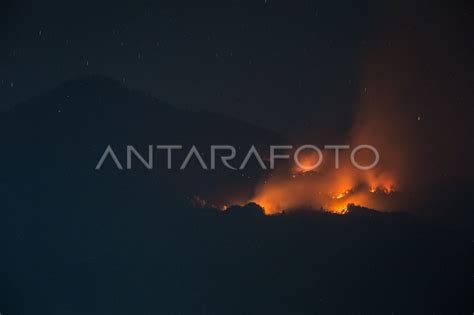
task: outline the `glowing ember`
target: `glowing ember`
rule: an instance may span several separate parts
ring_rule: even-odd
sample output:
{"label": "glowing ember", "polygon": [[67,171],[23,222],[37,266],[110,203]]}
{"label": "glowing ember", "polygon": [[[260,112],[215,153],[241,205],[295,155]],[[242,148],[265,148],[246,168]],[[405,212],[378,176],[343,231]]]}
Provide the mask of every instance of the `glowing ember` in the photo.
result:
{"label": "glowing ember", "polygon": [[344,191],[344,192],[332,197],[334,199],[341,199],[345,197],[352,192],[350,191],[352,190],[348,190]]}

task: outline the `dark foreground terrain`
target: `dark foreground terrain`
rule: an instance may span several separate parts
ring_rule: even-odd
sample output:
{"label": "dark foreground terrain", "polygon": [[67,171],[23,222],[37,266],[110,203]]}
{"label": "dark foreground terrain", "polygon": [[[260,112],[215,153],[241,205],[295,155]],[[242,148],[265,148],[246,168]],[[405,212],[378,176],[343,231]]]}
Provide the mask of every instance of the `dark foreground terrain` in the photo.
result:
{"label": "dark foreground terrain", "polygon": [[6,244],[1,264],[3,275],[1,284],[2,314],[277,314],[353,313],[396,314],[467,314],[471,311],[472,275],[472,243],[463,234],[433,227],[404,216],[339,216],[324,214],[304,214],[264,217],[254,210],[219,213],[213,210],[163,205],[149,208],[138,205],[105,205],[95,208],[84,208],[72,203],[68,207],[44,208],[39,211],[10,208],[2,230]]}

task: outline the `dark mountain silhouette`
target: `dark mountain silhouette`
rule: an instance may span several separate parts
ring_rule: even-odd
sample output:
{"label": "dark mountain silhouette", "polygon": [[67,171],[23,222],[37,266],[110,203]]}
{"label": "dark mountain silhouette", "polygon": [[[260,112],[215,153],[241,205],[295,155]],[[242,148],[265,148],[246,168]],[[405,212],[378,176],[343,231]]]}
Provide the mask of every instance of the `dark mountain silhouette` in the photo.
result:
{"label": "dark mountain silhouette", "polygon": [[[174,152],[174,169],[178,169],[192,145],[196,145],[209,164],[209,145],[214,144],[228,144],[240,148],[236,161],[240,161],[251,145],[261,146],[284,142],[281,136],[231,118],[206,112],[192,112],[181,110],[136,91],[131,91],[117,81],[99,76],[89,76],[66,82],[50,92],[18,105],[4,116],[4,141],[12,148],[10,156],[5,157],[11,165],[20,165],[25,172],[39,172],[63,169],[67,169],[70,177],[72,172],[86,181],[87,174],[92,182],[86,185],[93,185],[96,180],[105,179],[107,175],[102,176],[93,170],[107,146],[111,145],[125,166],[126,145],[133,145],[143,156],[147,157],[148,145],[165,145],[176,144],[183,145],[183,150]],[[140,190],[154,185],[148,181],[171,181],[183,194],[200,196],[207,200],[216,202],[249,198],[261,172],[257,165],[249,165],[244,172],[227,170],[222,166],[213,172],[203,171],[196,161],[190,163],[185,171],[166,171],[166,153],[162,150],[160,157],[153,160],[160,162],[149,172],[137,161],[132,172],[123,172],[126,180],[140,172]],[[115,172],[116,167],[111,160],[104,164],[105,171]]]}
{"label": "dark mountain silhouette", "polygon": [[351,205],[348,216],[305,211],[275,216],[264,216],[259,205],[233,206],[222,212],[213,207],[211,203],[250,195],[261,173],[257,167],[247,169],[244,177],[240,172],[219,170],[214,173],[202,172],[196,164],[186,172],[166,171],[162,165],[152,170],[138,167],[132,171],[118,170],[110,163],[99,172],[93,169],[108,143],[116,147],[119,155],[125,144],[132,144],[142,151],[150,144],[181,144],[185,145],[232,144],[239,146],[275,144],[283,140],[280,136],[248,124],[215,114],[180,110],[139,92],[129,90],[116,81],[101,77],[84,77],[65,83],[50,92],[16,106],[1,118],[2,155],[0,227],[3,253],[0,263],[0,313],[5,314],[176,314],[212,314],[417,313],[463,313],[471,311],[472,244],[469,235],[401,214],[387,215]]}
{"label": "dark mountain silhouette", "polygon": [[234,205],[226,209],[225,213],[228,215],[237,216],[239,216],[244,218],[249,217],[263,217],[264,215],[264,211],[262,207],[255,203],[249,203],[244,206],[240,206]]}

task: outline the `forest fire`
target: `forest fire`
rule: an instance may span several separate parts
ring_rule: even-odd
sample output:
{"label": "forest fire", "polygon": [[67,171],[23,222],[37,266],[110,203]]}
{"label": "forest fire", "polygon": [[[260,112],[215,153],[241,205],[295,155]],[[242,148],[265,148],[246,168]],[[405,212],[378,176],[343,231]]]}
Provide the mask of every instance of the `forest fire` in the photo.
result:
{"label": "forest fire", "polygon": [[[345,213],[348,204],[353,204],[383,211],[388,211],[391,209],[392,195],[395,191],[394,186],[388,186],[376,183],[368,184],[357,178],[345,178],[341,181],[327,182],[334,176],[326,176],[323,174],[312,174],[310,175],[275,179],[268,181],[260,186],[255,196],[251,201],[261,205],[264,209],[266,214],[272,214],[305,208],[342,214]],[[354,185],[348,186],[351,181]]]}
{"label": "forest fire", "polygon": [[[345,213],[349,203],[381,211],[403,211],[424,213],[432,211],[434,198],[440,197],[433,191],[441,191],[445,186],[462,179],[463,185],[467,174],[472,173],[472,158],[466,154],[452,154],[466,143],[466,115],[462,115],[457,106],[443,106],[452,103],[458,94],[458,90],[465,91],[470,89],[454,81],[449,89],[426,87],[426,79],[420,67],[421,55],[428,55],[433,51],[408,38],[407,45],[385,45],[385,41],[375,41],[361,64],[359,97],[355,101],[351,127],[340,132],[341,125],[336,121],[328,125],[327,129],[314,132],[316,140],[327,134],[332,139],[342,140],[353,148],[360,144],[369,144],[380,152],[380,162],[373,168],[365,171],[351,166],[349,150],[341,150],[339,158],[341,165],[336,166],[336,151],[323,152],[324,160],[320,163],[317,152],[302,152],[299,156],[300,164],[292,163],[274,170],[262,179],[249,200],[262,206],[268,215],[300,209],[309,209]],[[356,159],[366,166],[373,160],[363,163],[368,158],[361,150]],[[312,131],[308,129],[301,133],[305,138],[300,141],[311,139]],[[449,126],[454,132],[445,132],[444,126]],[[434,109],[433,104],[444,104]]]}
{"label": "forest fire", "polygon": [[[254,196],[250,201],[261,205],[267,215],[301,209],[312,209],[316,211],[324,211],[341,214],[346,213],[347,205],[352,204],[366,207],[382,211],[390,211],[394,209],[394,201],[393,194],[396,190],[396,179],[393,173],[386,170],[387,157],[381,154],[380,164],[369,170],[360,169],[354,166],[350,158],[351,153],[347,150],[335,154],[326,148],[319,157],[325,156],[324,160],[320,163],[316,152],[307,153],[300,158],[299,162],[276,170],[259,185]],[[366,157],[361,152],[357,158],[362,162]]]}

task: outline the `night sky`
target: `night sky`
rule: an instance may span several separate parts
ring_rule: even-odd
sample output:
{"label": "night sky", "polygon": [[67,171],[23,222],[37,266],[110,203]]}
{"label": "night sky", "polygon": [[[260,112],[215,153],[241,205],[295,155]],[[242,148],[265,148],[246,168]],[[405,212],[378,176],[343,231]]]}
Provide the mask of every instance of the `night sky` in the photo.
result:
{"label": "night sky", "polygon": [[428,1],[396,1],[391,3],[376,1],[337,1],[333,2],[260,0],[199,2],[187,1],[84,1],[71,3],[62,1],[4,1],[1,8],[0,93],[0,109],[6,109],[21,101],[49,90],[66,80],[88,73],[99,74],[120,80],[128,87],[144,91],[175,106],[195,110],[207,110],[233,116],[302,141],[339,141],[349,134],[363,98],[373,92],[369,87],[377,77],[375,68],[379,67],[386,77],[383,88],[392,88],[397,97],[407,85],[413,90],[409,97],[403,96],[396,105],[404,115],[403,123],[421,122],[418,127],[429,135],[437,125],[446,123],[466,126],[473,115],[472,62],[473,42],[468,30],[472,23],[472,6],[435,5]]}
{"label": "night sky", "polygon": [[178,107],[216,111],[285,133],[295,130],[296,124],[304,129],[314,125],[325,126],[336,118],[340,127],[348,127],[355,100],[364,88],[361,78],[361,65],[372,42],[386,26],[386,21],[407,9],[414,13],[427,15],[424,5],[381,6],[378,1],[336,1],[329,4],[312,1],[260,1],[218,1],[210,2],[180,1],[135,1],[126,3],[114,1],[4,1],[1,10],[2,30],[0,51],[1,79],[0,108],[4,109],[80,74],[98,73],[122,80],[127,86],[143,90]]}

